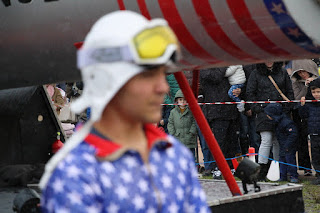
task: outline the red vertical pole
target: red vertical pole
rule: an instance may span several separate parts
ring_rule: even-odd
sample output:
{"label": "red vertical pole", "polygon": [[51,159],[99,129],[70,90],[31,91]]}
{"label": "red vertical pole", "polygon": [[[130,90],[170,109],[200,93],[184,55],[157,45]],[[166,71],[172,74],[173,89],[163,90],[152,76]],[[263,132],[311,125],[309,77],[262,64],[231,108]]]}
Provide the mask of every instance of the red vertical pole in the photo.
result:
{"label": "red vertical pole", "polygon": [[233,176],[229,167],[219,146],[208,124],[206,119],[203,114],[201,109],[197,102],[189,85],[186,78],[182,72],[175,72],[174,75],[187,101],[195,119],[198,124],[203,135],[205,139],[208,144],[210,150],[214,157],[219,168],[222,173],[225,180],[233,196],[243,195],[242,194]]}

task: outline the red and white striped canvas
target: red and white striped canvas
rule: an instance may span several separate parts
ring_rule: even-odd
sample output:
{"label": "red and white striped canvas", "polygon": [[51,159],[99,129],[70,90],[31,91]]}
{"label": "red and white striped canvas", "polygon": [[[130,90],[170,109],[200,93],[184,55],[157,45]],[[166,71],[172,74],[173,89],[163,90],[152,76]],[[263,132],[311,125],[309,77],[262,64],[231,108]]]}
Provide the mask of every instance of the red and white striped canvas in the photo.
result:
{"label": "red and white striped canvas", "polygon": [[184,1],[176,0],[118,0],[118,5],[121,10],[132,10],[142,14],[149,19],[154,18],[161,17],[166,19],[177,35],[182,46],[183,56],[182,65],[187,65],[188,68],[200,68],[208,66],[222,66],[232,64],[244,64],[255,63],[267,60],[275,60],[275,61],[299,58],[303,55],[309,57],[320,53],[320,47],[313,44],[312,40],[308,37],[296,23],[288,11],[284,2],[280,0],[191,0]]}

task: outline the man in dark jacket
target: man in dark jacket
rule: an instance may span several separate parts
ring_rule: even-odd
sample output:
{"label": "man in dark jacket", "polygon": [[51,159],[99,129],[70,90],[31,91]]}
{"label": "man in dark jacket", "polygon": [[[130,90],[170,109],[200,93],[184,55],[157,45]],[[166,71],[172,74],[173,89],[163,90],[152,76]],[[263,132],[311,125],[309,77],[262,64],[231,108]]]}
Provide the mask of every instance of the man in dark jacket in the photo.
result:
{"label": "man in dark jacket", "polygon": [[[296,156],[295,156],[297,149],[298,130],[294,122],[284,113],[283,114],[282,105],[278,103],[270,104],[264,108],[264,112],[266,113],[267,117],[275,123],[276,135],[278,141],[280,146],[280,161],[289,164],[296,165]],[[290,182],[294,183],[298,183],[298,177],[297,168],[292,166],[288,166],[281,163],[280,166],[280,181],[287,181],[287,173],[290,177]]]}
{"label": "man in dark jacket", "polygon": [[[239,131],[239,113],[237,109],[236,105],[203,105],[203,112],[207,119],[211,129],[223,153],[226,158],[233,157],[235,156],[235,154],[240,152],[240,149],[237,132]],[[211,68],[211,69],[200,70],[200,81],[204,98],[205,103],[219,102],[232,101],[228,95],[228,91],[230,87],[228,79],[225,75],[227,68]],[[219,179],[221,178],[221,172],[216,168],[214,172],[214,178]],[[234,91],[236,95],[240,94],[241,89],[236,90],[238,91]],[[232,167],[231,162],[229,162],[230,167]]]}
{"label": "man in dark jacket", "polygon": [[[256,70],[252,72],[249,78],[246,91],[247,99],[253,101],[267,101],[274,100],[283,101],[282,97],[275,87],[271,81],[268,76],[271,76],[279,88],[286,97],[291,100],[294,98],[291,81],[285,69],[282,68],[282,62],[267,62],[256,65]],[[261,170],[259,179],[263,180],[268,172],[268,159],[265,157],[269,157],[271,147],[273,147],[273,157],[275,160],[279,160],[279,145],[274,133],[275,133],[274,124],[271,120],[269,120],[263,110],[268,104],[252,104],[251,107],[252,112],[255,117],[256,131],[260,133],[261,137],[261,144],[259,148],[259,155],[258,162],[261,166]],[[290,105],[287,103],[283,105],[283,111],[288,114],[290,113]]]}

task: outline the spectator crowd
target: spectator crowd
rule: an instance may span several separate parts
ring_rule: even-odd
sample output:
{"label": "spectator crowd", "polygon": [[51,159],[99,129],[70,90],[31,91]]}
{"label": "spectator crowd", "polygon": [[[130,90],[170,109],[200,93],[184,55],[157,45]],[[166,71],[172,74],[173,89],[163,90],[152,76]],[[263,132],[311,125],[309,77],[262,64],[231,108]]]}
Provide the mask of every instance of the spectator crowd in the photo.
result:
{"label": "spectator crowd", "polygon": [[[299,182],[297,169],[302,170],[304,176],[312,176],[312,167],[316,172],[317,179],[312,183],[319,185],[320,181],[319,167],[320,159],[319,155],[320,151],[319,135],[320,131],[320,106],[320,102],[305,102],[305,100],[320,100],[316,93],[320,85],[318,60],[305,59],[282,62],[268,62],[257,64],[232,66],[220,68],[208,68],[200,71],[200,102],[208,103],[237,101],[237,104],[216,105],[212,104],[201,105],[203,112],[214,135],[224,155],[228,159],[247,154],[249,146],[255,148],[257,154],[257,161],[262,168],[258,177],[260,181],[265,180],[272,160],[280,161],[280,181],[289,181],[295,183]],[[203,155],[204,167],[203,176],[211,176],[215,179],[222,179],[221,173],[198,127],[194,120],[190,120],[190,116],[185,109],[180,108],[186,104],[181,102],[176,97],[183,97],[177,83],[172,74],[166,77],[170,87],[170,91],[166,96],[163,108],[163,118],[157,125],[166,132],[176,137],[194,152],[193,148],[197,146],[197,141],[194,137],[197,133]],[[184,72],[190,85],[192,81],[192,74]],[[261,101],[255,104],[243,104],[247,101]],[[235,172],[232,163],[228,161],[231,171]],[[308,146],[309,141],[311,145],[311,154]],[[281,103],[272,103],[272,101],[281,101]],[[286,164],[297,165],[295,168]],[[199,130],[195,133],[195,126]],[[188,118],[188,122],[183,122]],[[296,153],[298,157],[296,163]]]}
{"label": "spectator crowd", "polygon": [[[220,68],[212,68],[200,70],[199,95],[199,102],[209,103],[234,101],[238,104],[216,105],[201,105],[203,112],[214,135],[225,157],[232,158],[247,154],[249,147],[253,147],[258,154],[256,158],[261,167],[259,180],[265,180],[272,159],[285,163],[297,165],[297,167],[280,164],[280,181],[299,182],[297,169],[302,170],[305,176],[312,176],[312,166],[316,173],[314,184],[320,184],[320,102],[311,102],[305,100],[320,100],[319,60],[304,59],[282,62],[274,62],[268,61],[264,63],[248,65],[239,65]],[[167,74],[166,78],[170,88],[164,99],[162,111],[162,118],[156,125],[165,132],[179,139],[193,154],[196,162],[200,162],[197,155],[198,139],[200,144],[205,168],[198,166],[204,176],[211,176],[215,179],[222,179],[222,175],[199,128],[201,124],[197,124],[173,74]],[[82,82],[66,83],[45,85],[59,116],[62,110],[69,107],[69,102],[81,95],[82,87]],[[84,123],[90,115],[90,109],[78,115],[74,116],[70,123]],[[192,81],[192,71],[184,71],[190,85]],[[260,103],[264,101],[281,101],[281,103]],[[232,163],[228,161],[231,171],[235,172]],[[261,101],[255,104],[249,104],[245,101]],[[308,143],[311,143],[311,153],[309,153]],[[67,131],[73,133],[69,126]],[[298,157],[296,163],[296,153]]]}

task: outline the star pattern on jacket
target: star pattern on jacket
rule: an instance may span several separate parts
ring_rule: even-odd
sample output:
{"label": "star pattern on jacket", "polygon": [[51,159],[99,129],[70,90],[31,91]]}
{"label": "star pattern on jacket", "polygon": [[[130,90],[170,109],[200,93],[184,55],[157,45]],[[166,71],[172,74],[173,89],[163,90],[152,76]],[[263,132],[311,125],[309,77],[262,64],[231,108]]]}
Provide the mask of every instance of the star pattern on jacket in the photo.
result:
{"label": "star pattern on jacket", "polygon": [[168,135],[168,139],[171,143],[170,147],[164,145],[165,141],[158,142],[150,147],[149,163],[144,163],[141,157],[136,151],[128,150],[124,152],[116,158],[111,160],[102,160],[96,157],[97,149],[86,142],[82,142],[78,147],[71,151],[65,159],[59,163],[42,194],[41,205],[43,212],[60,212],[64,213],[79,212],[87,212],[92,213],[109,212],[113,213],[124,212],[145,212],[149,213],[160,212],[168,212],[172,213],[179,212],[210,212],[206,202],[206,197],[196,177],[196,170],[192,156],[188,149],[181,144],[172,137]]}

